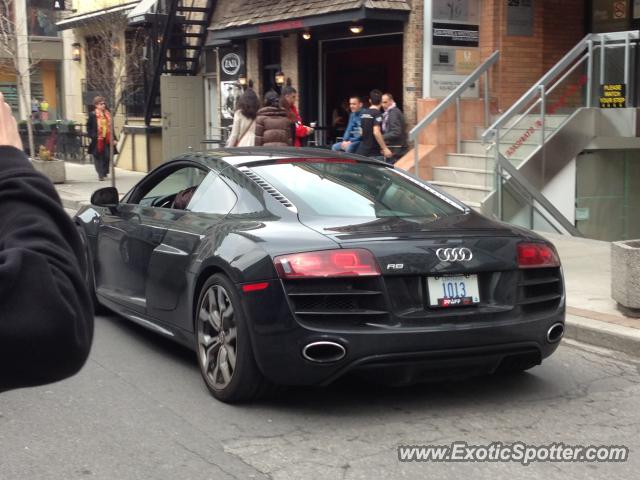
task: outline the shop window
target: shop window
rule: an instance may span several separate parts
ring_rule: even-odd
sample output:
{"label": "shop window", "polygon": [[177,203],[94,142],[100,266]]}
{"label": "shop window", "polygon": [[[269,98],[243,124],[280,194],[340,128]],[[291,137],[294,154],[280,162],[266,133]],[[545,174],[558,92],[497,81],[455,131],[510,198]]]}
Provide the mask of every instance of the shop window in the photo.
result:
{"label": "shop window", "polygon": [[52,7],[54,3],[50,0],[27,0],[27,16],[28,32],[30,36],[58,37],[58,31],[56,26],[57,12]]}
{"label": "shop window", "polygon": [[270,90],[280,91],[275,81],[275,74],[281,70],[281,44],[279,36],[278,38],[269,38],[261,40],[261,51],[262,81],[263,95]]}

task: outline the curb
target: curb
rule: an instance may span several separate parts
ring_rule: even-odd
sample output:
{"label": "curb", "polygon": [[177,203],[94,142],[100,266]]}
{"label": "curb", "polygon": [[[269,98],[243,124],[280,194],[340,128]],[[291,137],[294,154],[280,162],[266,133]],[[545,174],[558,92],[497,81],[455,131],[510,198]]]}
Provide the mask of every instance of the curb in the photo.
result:
{"label": "curb", "polygon": [[565,338],[574,340],[599,347],[621,352],[636,357],[640,357],[640,329],[631,328],[573,315],[567,313],[565,323]]}

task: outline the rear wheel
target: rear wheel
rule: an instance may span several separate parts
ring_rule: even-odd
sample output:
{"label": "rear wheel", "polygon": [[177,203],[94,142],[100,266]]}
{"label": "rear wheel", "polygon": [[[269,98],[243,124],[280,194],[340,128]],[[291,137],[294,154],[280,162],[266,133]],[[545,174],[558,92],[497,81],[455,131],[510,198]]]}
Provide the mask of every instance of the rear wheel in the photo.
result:
{"label": "rear wheel", "polygon": [[263,395],[271,386],[259,370],[255,361],[250,341],[246,320],[241,309],[238,294],[234,285],[227,277],[221,274],[215,274],[206,281],[200,294],[195,315],[196,336],[198,361],[203,379],[213,396],[222,401],[232,403],[247,401]]}

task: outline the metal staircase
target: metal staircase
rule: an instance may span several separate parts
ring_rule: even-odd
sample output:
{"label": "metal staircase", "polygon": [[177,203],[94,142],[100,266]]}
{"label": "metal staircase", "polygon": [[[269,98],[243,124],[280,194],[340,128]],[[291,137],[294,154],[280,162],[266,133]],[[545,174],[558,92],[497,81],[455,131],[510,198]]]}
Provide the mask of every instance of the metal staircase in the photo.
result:
{"label": "metal staircase", "polygon": [[447,165],[433,168],[433,184],[466,202],[470,206],[494,217],[531,228],[542,228],[582,236],[574,224],[547,198],[549,186],[570,162],[597,139],[628,139],[636,136],[636,108],[618,112],[596,106],[602,84],[626,84],[627,108],[638,104],[636,88],[638,80],[640,45],[640,31],[587,35],[503,114],[493,119],[492,125],[485,129],[477,127],[475,140],[460,140],[460,98],[465,91],[484,74],[485,94],[485,110],[488,110],[487,76],[491,65],[497,61],[498,51],[490,57],[410,132],[415,154],[414,167],[417,176],[419,171],[419,152],[418,139],[422,130],[455,102],[457,109],[457,152],[447,155]]}
{"label": "metal staircase", "polygon": [[154,117],[160,117],[160,80],[162,75],[184,75],[193,76],[198,74],[201,57],[207,34],[207,29],[210,24],[216,4],[216,0],[167,0],[164,6],[164,11],[156,12],[156,20],[151,31],[150,40],[154,61],[149,73],[148,86],[145,107],[145,124],[149,125]]}

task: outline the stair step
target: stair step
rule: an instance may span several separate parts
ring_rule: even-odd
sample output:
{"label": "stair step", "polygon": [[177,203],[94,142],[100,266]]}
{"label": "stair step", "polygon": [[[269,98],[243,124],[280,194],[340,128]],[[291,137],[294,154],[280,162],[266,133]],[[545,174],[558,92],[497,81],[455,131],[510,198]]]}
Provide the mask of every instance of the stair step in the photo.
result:
{"label": "stair step", "polygon": [[487,155],[471,154],[463,154],[453,153],[451,154],[447,154],[447,162],[449,167],[482,170],[492,170],[495,163],[494,158]]}
{"label": "stair step", "polygon": [[491,192],[491,188],[465,184],[459,184],[451,182],[439,181],[431,181],[430,183],[440,188],[456,198],[464,202],[470,202],[481,203],[487,195]]}
{"label": "stair step", "polygon": [[[503,144],[512,143],[519,139],[527,130],[527,128],[514,128],[505,134],[506,128],[501,130],[500,143]],[[534,132],[523,142],[526,144],[540,144],[541,138],[541,131],[539,128],[535,128]],[[484,131],[484,127],[476,127],[476,133],[477,139],[481,139],[482,134]],[[545,128],[545,133],[547,138],[556,130],[553,128]]]}
{"label": "stair step", "polygon": [[449,182],[447,183],[473,185],[481,187],[492,187],[494,174],[492,170],[466,168],[448,167],[433,167],[433,179],[436,181]]}
{"label": "stair step", "polygon": [[485,155],[487,152],[487,148],[491,144],[483,144],[481,140],[463,140],[461,143],[461,150],[463,151],[457,153],[470,154]]}

